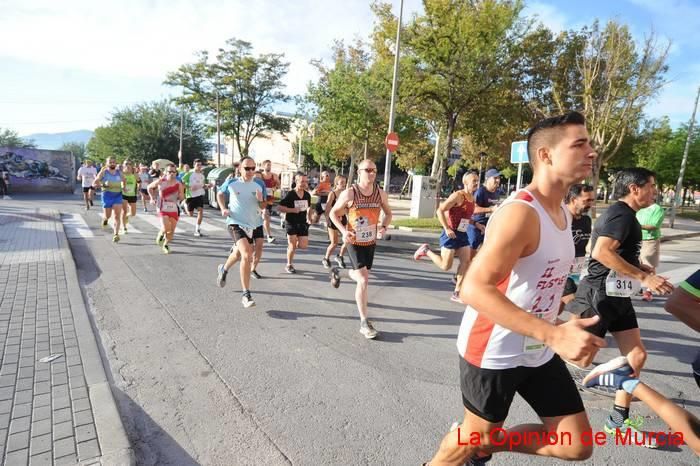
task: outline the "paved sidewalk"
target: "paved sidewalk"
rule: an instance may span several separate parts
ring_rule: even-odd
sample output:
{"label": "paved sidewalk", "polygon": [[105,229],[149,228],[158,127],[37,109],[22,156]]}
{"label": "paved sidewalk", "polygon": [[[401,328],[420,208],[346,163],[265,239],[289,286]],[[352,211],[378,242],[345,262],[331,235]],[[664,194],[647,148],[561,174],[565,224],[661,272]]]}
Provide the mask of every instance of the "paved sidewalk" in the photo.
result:
{"label": "paved sidewalk", "polygon": [[110,465],[133,464],[131,450],[108,383],[80,290],[75,266],[57,211],[31,210],[0,205],[0,346],[3,350],[0,368],[0,450],[4,465],[101,464]]}

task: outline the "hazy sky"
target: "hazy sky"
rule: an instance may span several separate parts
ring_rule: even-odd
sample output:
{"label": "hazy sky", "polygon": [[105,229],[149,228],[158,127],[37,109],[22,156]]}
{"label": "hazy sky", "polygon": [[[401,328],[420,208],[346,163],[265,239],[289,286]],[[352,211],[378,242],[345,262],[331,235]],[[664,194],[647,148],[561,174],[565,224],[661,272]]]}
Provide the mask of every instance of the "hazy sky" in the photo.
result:
{"label": "hazy sky", "polygon": [[[0,127],[14,129],[22,135],[94,128],[105,123],[114,108],[168,97],[178,91],[161,84],[167,73],[194,59],[194,52],[205,49],[213,52],[232,37],[250,41],[258,52],[283,52],[291,64],[286,81],[288,94],[304,94],[306,83],[317,78],[309,60],[328,57],[334,39],[350,41],[357,37],[368,38],[373,20],[368,0],[248,0],[125,0],[119,1],[85,0],[0,0]],[[589,24],[595,18],[616,18],[629,24],[634,35],[640,39],[652,29],[673,42],[669,76],[672,81],[648,110],[651,116],[670,115],[674,126],[689,119],[694,96],[700,81],[700,0],[591,0],[584,2],[561,0],[527,2],[527,13],[539,15],[540,20],[552,29],[559,30]],[[405,17],[421,9],[421,0],[405,0]],[[399,0],[393,0],[394,12],[398,13]]]}

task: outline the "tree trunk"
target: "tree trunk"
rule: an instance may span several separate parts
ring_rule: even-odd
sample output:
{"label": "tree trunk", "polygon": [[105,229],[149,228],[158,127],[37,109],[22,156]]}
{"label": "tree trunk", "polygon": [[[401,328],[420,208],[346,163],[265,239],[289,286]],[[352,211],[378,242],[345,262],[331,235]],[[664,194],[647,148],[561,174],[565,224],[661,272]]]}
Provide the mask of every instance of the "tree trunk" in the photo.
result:
{"label": "tree trunk", "polygon": [[434,179],[437,175],[440,163],[440,156],[439,145],[441,133],[441,126],[438,130],[436,137],[433,163],[432,164],[430,176]]}
{"label": "tree trunk", "polygon": [[448,119],[447,133],[444,156],[440,160],[437,176],[436,191],[436,212],[441,198],[443,180],[445,168],[445,164],[451,153],[454,135],[454,131],[457,119],[457,114],[451,114]]}
{"label": "tree trunk", "polygon": [[350,165],[348,171],[347,186],[349,187],[353,182],[355,174],[356,157],[354,152],[355,151],[351,152]]}

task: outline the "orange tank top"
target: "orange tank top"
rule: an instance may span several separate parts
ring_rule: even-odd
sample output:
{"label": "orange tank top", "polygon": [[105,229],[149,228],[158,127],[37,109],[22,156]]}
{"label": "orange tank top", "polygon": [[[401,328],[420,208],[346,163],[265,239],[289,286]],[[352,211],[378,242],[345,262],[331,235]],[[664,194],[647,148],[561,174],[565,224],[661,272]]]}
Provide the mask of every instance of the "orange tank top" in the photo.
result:
{"label": "orange tank top", "polygon": [[376,243],[379,219],[381,210],[381,198],[380,189],[375,185],[373,185],[371,194],[367,196],[363,195],[357,185],[353,184],[351,188],[353,191],[353,201],[348,210],[348,230],[355,232],[355,238],[352,242],[353,245],[364,246],[372,245]]}

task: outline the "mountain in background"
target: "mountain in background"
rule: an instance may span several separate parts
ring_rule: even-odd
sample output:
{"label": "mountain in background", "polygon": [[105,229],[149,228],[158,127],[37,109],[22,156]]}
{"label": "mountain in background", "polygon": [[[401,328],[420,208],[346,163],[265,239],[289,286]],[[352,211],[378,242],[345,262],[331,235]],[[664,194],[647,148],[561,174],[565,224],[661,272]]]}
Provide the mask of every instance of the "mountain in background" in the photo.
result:
{"label": "mountain in background", "polygon": [[89,130],[79,130],[75,131],[58,133],[39,133],[22,136],[22,139],[28,142],[32,140],[36,147],[40,149],[57,150],[65,143],[72,142],[78,142],[87,143],[94,134],[94,132]]}

